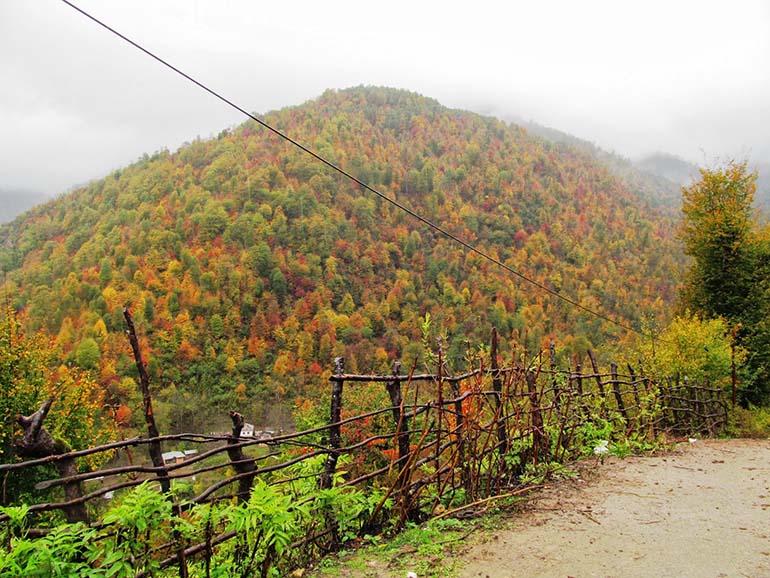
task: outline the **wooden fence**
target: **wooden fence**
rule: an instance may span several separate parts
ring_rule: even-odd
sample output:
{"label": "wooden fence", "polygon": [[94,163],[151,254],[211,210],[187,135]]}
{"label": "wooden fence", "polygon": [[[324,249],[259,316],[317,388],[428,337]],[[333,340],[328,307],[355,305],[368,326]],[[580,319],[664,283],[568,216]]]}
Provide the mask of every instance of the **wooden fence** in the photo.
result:
{"label": "wooden fence", "polygon": [[[300,501],[314,498],[298,494],[297,481],[312,479],[319,492],[333,488],[355,488],[378,498],[355,516],[352,532],[359,535],[377,533],[386,521],[390,528],[436,516],[475,514],[496,499],[524,492],[552,465],[578,458],[603,438],[611,445],[655,439],[662,432],[686,435],[717,432],[726,422],[727,405],[720,390],[684,379],[657,380],[629,366],[624,373],[614,364],[603,373],[589,352],[587,370],[579,363],[564,371],[539,356],[533,363],[515,362],[497,368],[497,340],[493,339],[491,367],[482,366],[461,375],[448,375],[439,356],[435,374],[406,372],[395,362],[391,375],[357,375],[345,373],[344,359],[337,359],[331,381],[328,424],[304,431],[277,434],[268,439],[242,437],[243,416],[231,411],[233,427],[229,435],[180,434],[135,438],[85,450],[0,465],[0,478],[33,468],[48,468],[53,477],[37,485],[41,502],[29,505],[29,516],[59,511],[69,521],[91,522],[106,506],[107,500],[150,480],[165,488],[184,487],[184,491],[171,492],[174,510],[182,515],[197,504],[245,501],[259,479]],[[158,570],[174,567],[186,578],[188,564],[213,557],[218,549],[239,536],[237,531],[216,525],[185,536],[174,534],[146,551]],[[337,547],[352,535],[349,519],[344,536],[333,511],[311,524],[286,556],[272,562],[286,568],[298,567]],[[180,463],[156,463],[161,447],[191,449]],[[98,471],[82,471],[81,461],[88,456],[107,453],[113,461]],[[134,451],[132,464],[120,459],[128,448],[148,448],[146,457]],[[65,462],[76,465],[57,474],[51,466]],[[45,535],[46,531],[31,529],[27,535]],[[145,575],[138,564],[137,575]]]}

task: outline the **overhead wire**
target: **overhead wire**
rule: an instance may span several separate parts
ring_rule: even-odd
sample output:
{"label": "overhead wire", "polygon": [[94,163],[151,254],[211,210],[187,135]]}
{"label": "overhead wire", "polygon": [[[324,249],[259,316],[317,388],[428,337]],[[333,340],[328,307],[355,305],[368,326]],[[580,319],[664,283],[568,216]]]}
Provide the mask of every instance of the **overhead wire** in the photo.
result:
{"label": "overhead wire", "polygon": [[68,0],[61,0],[67,5],[129,44],[252,120],[264,128],[293,145],[333,170],[344,176],[366,190],[399,209],[438,233],[516,277],[536,287],[546,293],[586,313],[644,337],[652,337],[661,341],[659,337],[650,335],[631,326],[620,322],[603,313],[594,310],[530,277],[513,268],[486,252],[473,245],[413,210],[371,186],[301,143],[235,103],[229,99],[105,23]]}

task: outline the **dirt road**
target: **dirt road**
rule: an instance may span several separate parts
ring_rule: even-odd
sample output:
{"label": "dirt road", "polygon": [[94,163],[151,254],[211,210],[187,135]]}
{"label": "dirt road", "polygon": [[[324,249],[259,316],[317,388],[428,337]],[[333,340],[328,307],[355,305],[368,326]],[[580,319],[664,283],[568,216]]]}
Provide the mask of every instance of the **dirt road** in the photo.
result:
{"label": "dirt road", "polygon": [[673,453],[662,456],[612,459],[587,478],[557,484],[539,494],[526,509],[502,529],[485,534],[481,541],[464,553],[460,578],[569,578],[706,578],[729,577],[770,578],[770,441],[746,440],[699,441],[682,445]]}

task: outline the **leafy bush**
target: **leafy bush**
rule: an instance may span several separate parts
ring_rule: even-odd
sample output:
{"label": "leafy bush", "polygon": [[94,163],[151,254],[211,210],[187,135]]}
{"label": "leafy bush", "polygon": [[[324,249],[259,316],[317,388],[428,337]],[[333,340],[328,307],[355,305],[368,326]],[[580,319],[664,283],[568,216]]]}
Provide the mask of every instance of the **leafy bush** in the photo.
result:
{"label": "leafy bush", "polygon": [[746,359],[746,351],[735,344],[724,319],[705,319],[688,311],[674,319],[656,338],[640,337],[632,346],[621,353],[623,360],[632,365],[642,364],[646,371],[661,378],[668,376],[688,379],[718,387],[726,388],[730,386],[733,362],[738,370]]}

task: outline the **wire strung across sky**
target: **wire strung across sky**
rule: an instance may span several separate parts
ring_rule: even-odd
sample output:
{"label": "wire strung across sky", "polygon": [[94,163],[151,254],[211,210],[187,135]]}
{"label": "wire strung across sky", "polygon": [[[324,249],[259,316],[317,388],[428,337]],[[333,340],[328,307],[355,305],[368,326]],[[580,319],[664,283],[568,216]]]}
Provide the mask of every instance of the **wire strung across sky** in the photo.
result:
{"label": "wire strung across sky", "polygon": [[259,118],[157,55],[77,6],[68,0],[61,0],[67,5],[102,27],[215,97],[314,158],[357,184],[361,187],[404,212],[440,234],[518,278],[586,313],[601,319],[621,328],[647,337],[651,336],[633,327],[583,305],[577,301],[558,292],[516,270],[423,216],[362,181],[345,170]]}

